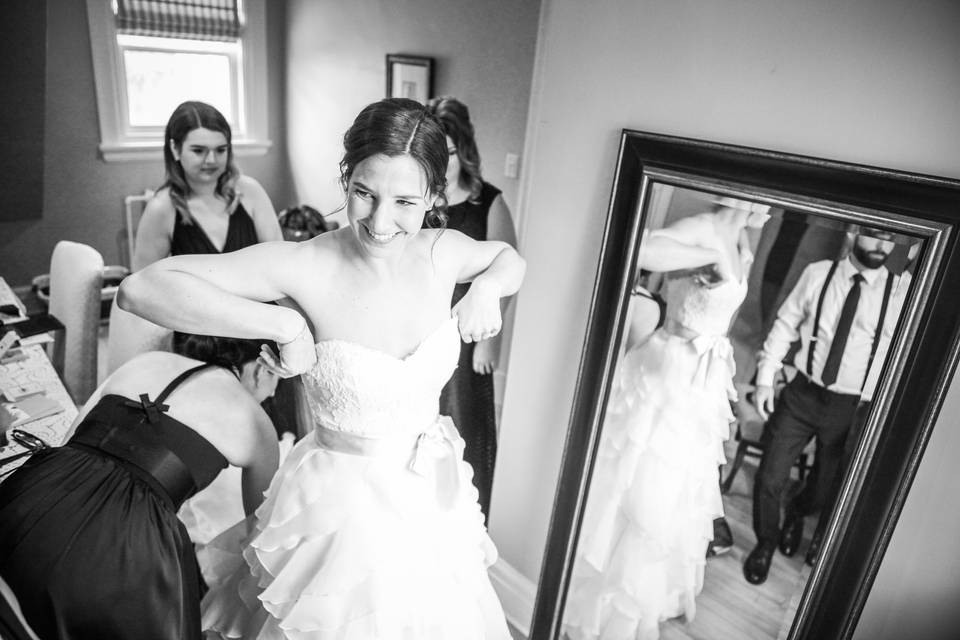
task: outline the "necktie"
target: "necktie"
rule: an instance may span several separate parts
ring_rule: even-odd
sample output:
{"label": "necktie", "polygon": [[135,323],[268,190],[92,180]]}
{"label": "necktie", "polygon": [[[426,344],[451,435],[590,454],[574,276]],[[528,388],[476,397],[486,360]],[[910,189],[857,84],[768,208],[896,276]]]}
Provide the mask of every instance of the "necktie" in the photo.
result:
{"label": "necktie", "polygon": [[862,274],[858,273],[852,276],[853,283],[847,295],[842,308],[837,326],[823,370],[821,377],[823,385],[827,387],[836,382],[840,364],[856,311],[861,292],[861,288],[864,278]]}

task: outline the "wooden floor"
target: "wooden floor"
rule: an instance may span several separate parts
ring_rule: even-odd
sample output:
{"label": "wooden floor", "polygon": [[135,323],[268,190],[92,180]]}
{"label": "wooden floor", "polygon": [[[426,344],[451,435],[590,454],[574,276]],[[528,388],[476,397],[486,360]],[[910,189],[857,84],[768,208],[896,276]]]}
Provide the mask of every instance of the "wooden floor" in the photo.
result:
{"label": "wooden floor", "polygon": [[726,516],[734,537],[734,548],[727,553],[707,559],[703,592],[696,599],[697,611],[693,621],[687,623],[682,617],[661,624],[661,640],[776,640],[786,637],[811,569],[804,564],[804,557],[814,525],[812,518],[808,518],[804,539],[797,554],[790,559],[775,551],[767,582],[758,586],[747,583],[742,573],[743,561],[756,544],[751,524],[752,502],[750,494],[756,467],[748,462],[740,471],[724,500]]}

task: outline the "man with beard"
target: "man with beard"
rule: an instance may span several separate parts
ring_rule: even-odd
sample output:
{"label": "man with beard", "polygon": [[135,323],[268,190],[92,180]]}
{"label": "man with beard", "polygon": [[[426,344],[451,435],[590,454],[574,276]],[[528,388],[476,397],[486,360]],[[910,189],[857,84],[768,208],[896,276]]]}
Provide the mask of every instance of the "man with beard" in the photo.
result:
{"label": "man with beard", "polygon": [[[745,560],[743,572],[748,583],[760,584],[766,580],[774,550],[778,547],[785,556],[794,556],[803,537],[804,518],[817,512],[821,514],[806,556],[807,565],[815,563],[824,529],[836,498],[837,474],[842,474],[859,429],[853,426],[866,418],[878,375],[869,375],[872,362],[882,366],[908,287],[909,276],[896,276],[884,266],[894,247],[891,233],[862,228],[856,232],[849,256],[837,261],[824,260],[808,265],[777,313],[777,317],[759,353],[755,403],[762,418],[769,419],[763,437],[764,451],[755,481],[753,504],[753,524],[758,543]],[[787,502],[782,530],[780,524],[781,497],[790,479],[790,469],[811,438],[817,439],[815,468],[801,492]],[[792,342],[799,340],[800,346],[793,361],[798,373],[774,402],[773,380]]]}

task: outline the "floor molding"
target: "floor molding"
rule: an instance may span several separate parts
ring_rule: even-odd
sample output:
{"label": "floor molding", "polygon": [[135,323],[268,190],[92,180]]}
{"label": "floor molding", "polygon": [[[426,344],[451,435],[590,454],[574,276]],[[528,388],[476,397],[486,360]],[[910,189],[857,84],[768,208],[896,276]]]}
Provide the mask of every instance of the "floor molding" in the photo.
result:
{"label": "floor molding", "polygon": [[489,575],[494,588],[502,604],[508,622],[525,636],[529,635],[536,593],[536,584],[501,558],[489,569]]}

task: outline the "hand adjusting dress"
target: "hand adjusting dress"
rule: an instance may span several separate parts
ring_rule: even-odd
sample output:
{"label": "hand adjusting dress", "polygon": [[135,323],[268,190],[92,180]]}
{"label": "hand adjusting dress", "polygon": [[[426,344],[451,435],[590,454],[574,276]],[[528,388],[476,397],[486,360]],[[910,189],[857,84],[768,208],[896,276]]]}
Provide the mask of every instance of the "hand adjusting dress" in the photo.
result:
{"label": "hand adjusting dress", "polygon": [[732,414],[729,401],[735,398],[733,349],[726,335],[732,318],[745,298],[751,254],[742,254],[742,280],[727,280],[712,288],[702,286],[695,272],[677,272],[668,278],[666,296],[666,323],[641,345],[623,356],[616,372],[602,430],[564,618],[564,628],[571,639],[644,640],[659,638],[659,621],[681,615],[691,620],[695,613],[695,596],[702,590],[706,548],[712,537],[712,520],[724,514],[718,483],[718,466],[726,462],[722,444],[729,436]]}
{"label": "hand adjusting dress", "polygon": [[200,589],[193,545],[175,512],[185,499],[208,484],[228,464],[220,452],[195,431],[163,413],[165,399],[188,376],[211,365],[203,365],[182,373],[152,402],[144,395],[139,402],[117,395],[104,395],[78,426],[75,434],[64,446],[37,453],[0,485],[0,573],[16,594],[28,623],[44,640],[89,638],[106,639],[149,638],[177,640],[200,639]]}
{"label": "hand adjusting dress", "polygon": [[226,637],[359,640],[510,639],[503,612],[487,576],[487,569],[497,554],[485,530],[469,466],[462,461],[463,443],[449,418],[438,416],[438,394],[455,366],[460,349],[456,320],[448,319],[405,358],[399,358],[368,347],[341,340],[326,340],[316,344],[318,363],[303,379],[315,421],[315,430],[300,441],[283,462],[257,512],[251,539],[240,543],[245,527],[236,527],[210,544],[224,551],[214,576],[206,576],[212,589],[203,600],[203,626]]}

